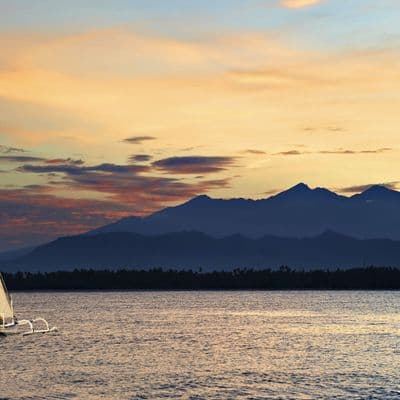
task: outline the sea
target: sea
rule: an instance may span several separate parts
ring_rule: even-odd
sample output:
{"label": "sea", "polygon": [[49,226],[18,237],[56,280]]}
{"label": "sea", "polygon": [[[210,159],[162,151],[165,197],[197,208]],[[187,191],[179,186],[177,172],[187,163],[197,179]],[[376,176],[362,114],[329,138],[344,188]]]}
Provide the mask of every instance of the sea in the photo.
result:
{"label": "sea", "polygon": [[0,399],[253,399],[383,399],[400,399],[400,292],[337,291],[265,292],[261,291],[145,292],[55,292],[13,293],[16,312],[20,318],[44,317],[59,328],[58,333],[0,338]]}

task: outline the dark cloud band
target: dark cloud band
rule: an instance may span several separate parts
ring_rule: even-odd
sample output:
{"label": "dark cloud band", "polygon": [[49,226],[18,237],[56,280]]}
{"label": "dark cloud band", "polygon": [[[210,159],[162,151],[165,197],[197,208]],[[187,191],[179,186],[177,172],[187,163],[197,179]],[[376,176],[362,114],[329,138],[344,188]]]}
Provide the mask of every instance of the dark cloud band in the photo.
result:
{"label": "dark cloud band", "polygon": [[0,162],[18,163],[31,162],[44,162],[47,160],[45,159],[40,157],[26,156],[15,156],[9,155],[11,156],[0,156]]}
{"label": "dark cloud band", "polygon": [[155,139],[157,138],[153,136],[149,136],[143,135],[145,136],[135,136],[129,137],[124,139],[123,142],[131,144],[141,144],[146,141],[156,140]]}
{"label": "dark cloud band", "polygon": [[236,159],[235,157],[207,156],[189,156],[185,157],[172,157],[159,160],[154,162],[152,165],[156,168],[165,172],[177,174],[201,174],[219,172],[224,170],[228,167],[234,165]]}
{"label": "dark cloud band", "polygon": [[147,162],[151,160],[152,158],[152,156],[147,154],[135,154],[137,155],[132,155],[129,157],[129,161],[133,163],[138,162]]}

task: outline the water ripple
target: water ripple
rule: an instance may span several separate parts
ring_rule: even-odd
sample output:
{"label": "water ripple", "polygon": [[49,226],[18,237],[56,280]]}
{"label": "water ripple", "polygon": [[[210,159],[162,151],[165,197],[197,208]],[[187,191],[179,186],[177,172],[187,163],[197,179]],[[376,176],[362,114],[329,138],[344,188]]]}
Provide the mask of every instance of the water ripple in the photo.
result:
{"label": "water ripple", "polygon": [[59,334],[0,338],[1,366],[0,383],[1,399],[193,399],[244,399],[248,400],[275,399],[367,399],[398,400],[400,396],[399,348],[400,342],[400,294],[393,292],[150,292],[114,293],[19,293],[14,296],[18,314],[24,316],[44,315],[61,329]]}

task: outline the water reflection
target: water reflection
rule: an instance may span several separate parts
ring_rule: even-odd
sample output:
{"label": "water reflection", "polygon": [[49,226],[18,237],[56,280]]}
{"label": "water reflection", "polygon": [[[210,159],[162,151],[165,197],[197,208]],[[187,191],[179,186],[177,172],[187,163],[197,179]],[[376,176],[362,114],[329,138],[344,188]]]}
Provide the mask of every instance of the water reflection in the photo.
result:
{"label": "water reflection", "polygon": [[1,397],[16,399],[80,398],[85,399],[230,399],[349,399],[354,398],[399,399],[400,294],[393,292],[140,292],[134,293],[23,293],[14,295],[19,316],[42,314],[61,329],[58,335],[9,338],[0,340],[2,371],[0,377]]}

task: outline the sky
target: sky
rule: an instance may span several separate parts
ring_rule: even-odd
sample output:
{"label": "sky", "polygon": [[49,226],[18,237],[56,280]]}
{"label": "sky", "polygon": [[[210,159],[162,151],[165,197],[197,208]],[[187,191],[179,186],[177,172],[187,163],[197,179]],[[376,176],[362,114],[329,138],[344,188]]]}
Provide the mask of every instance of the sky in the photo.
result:
{"label": "sky", "polygon": [[220,198],[263,198],[301,182],[349,195],[373,184],[385,184],[393,188],[400,188],[399,128],[400,124],[400,4],[398,0],[103,0],[18,0],[0,1],[0,251],[42,243],[57,237],[80,233],[130,215],[146,215],[161,208],[181,203],[201,193]]}

